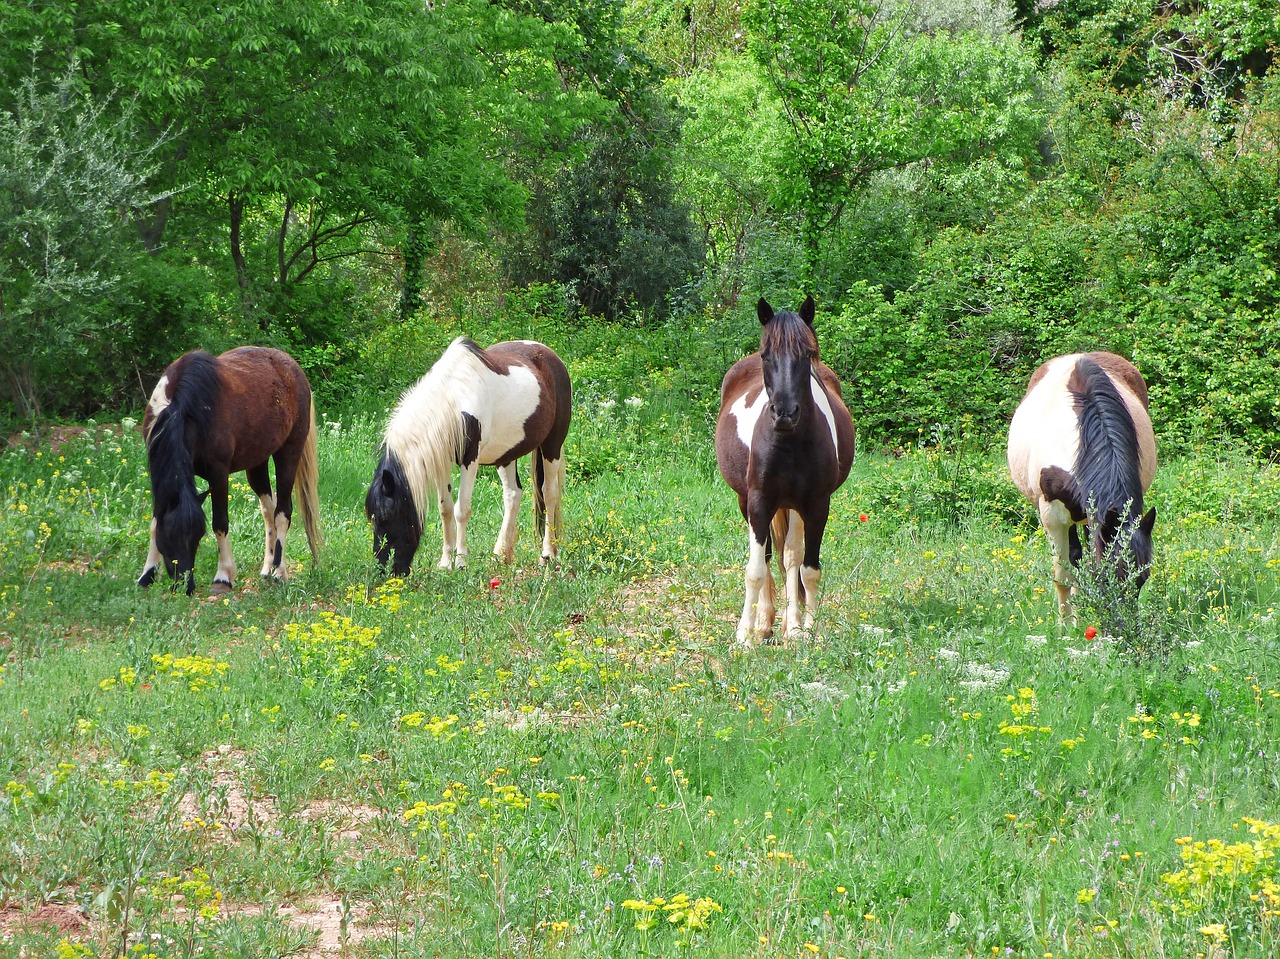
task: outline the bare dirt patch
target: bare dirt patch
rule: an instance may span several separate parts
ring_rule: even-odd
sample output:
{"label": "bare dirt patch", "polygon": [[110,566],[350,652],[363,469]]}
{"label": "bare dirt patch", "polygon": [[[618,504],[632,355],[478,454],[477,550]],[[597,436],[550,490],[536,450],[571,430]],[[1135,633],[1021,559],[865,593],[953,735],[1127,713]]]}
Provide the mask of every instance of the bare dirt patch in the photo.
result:
{"label": "bare dirt patch", "polygon": [[239,830],[250,824],[261,827],[277,816],[275,797],[250,797],[238,772],[245,764],[247,754],[228,745],[223,745],[203,753],[198,762],[199,767],[212,772],[212,788],[200,796],[188,791],[179,801],[177,809],[185,828],[203,828],[212,834],[231,838]]}
{"label": "bare dirt patch", "polygon": [[24,912],[16,906],[0,907],[0,940],[7,941],[22,932],[46,928],[68,939],[83,938],[89,935],[89,920],[79,907],[61,904],[45,903],[32,912]]}
{"label": "bare dirt patch", "polygon": [[[274,910],[274,915],[287,921],[294,926],[314,932],[317,937],[310,949],[296,954],[300,959],[310,959],[341,954],[349,948],[369,939],[389,939],[395,937],[396,929],[390,923],[372,920],[370,904],[346,902],[339,896],[322,896],[308,899],[294,905],[281,905]],[[261,915],[263,910],[258,906],[248,905],[241,907],[226,905],[223,913],[250,916]]]}

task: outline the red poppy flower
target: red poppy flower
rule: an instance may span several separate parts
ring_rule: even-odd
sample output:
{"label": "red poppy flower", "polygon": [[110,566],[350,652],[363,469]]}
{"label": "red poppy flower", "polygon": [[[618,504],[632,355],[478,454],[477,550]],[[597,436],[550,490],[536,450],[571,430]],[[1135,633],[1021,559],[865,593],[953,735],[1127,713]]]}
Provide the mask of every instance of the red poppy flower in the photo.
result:
{"label": "red poppy flower", "polygon": [[864,523],[868,522],[869,516],[865,513],[860,513],[859,518],[859,522]]}
{"label": "red poppy flower", "polygon": [[1093,640],[1097,635],[1097,630],[1094,626],[1090,626],[1086,628],[1084,635],[1087,640]]}

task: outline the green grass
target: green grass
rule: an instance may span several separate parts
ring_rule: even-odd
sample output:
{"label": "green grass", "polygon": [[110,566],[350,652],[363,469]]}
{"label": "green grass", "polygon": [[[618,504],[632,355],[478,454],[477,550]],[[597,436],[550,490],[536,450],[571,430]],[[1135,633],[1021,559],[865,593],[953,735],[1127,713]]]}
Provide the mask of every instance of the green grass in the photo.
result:
{"label": "green grass", "polygon": [[[254,577],[262,536],[256,500],[242,481],[234,488],[231,533],[242,576],[230,596],[207,597],[216,551],[203,544],[196,597],[133,586],[145,554],[150,500],[138,432],[94,426],[59,450],[10,450],[0,460],[0,784],[1,955],[257,956],[312,955],[314,933],[276,910],[330,911],[348,956],[977,956],[1275,955],[1280,834],[1250,834],[1248,820],[1280,822],[1280,469],[1209,451],[1163,465],[1155,483],[1157,566],[1142,596],[1141,636],[1088,640],[1055,624],[1047,543],[1004,475],[1001,454],[967,446],[862,456],[835,502],[824,555],[824,599],[814,636],[742,655],[732,648],[747,542],[733,496],[716,475],[705,419],[658,395],[637,406],[601,389],[582,391],[572,441],[562,570],[539,569],[527,508],[515,566],[488,557],[500,516],[498,479],[486,470],[476,490],[471,569],[436,571],[437,526],[407,582],[375,578],[362,506],[378,440],[374,420],[329,424],[321,437],[322,512],[328,546],[315,569],[299,534],[290,539],[291,583],[269,587]],[[65,930],[18,919],[48,903],[83,907],[89,924]]]}

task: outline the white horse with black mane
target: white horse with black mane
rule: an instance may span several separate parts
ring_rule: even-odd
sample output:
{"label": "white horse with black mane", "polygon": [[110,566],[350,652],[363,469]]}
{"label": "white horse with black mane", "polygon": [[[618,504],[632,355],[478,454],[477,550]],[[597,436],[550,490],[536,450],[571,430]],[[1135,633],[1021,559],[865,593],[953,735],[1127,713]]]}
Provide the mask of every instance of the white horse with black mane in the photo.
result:
{"label": "white horse with black mane", "polygon": [[1113,563],[1118,580],[1132,582],[1135,595],[1147,579],[1152,559],[1155,509],[1144,511],[1144,495],[1153,481],[1157,464],[1156,441],[1148,409],[1148,388],[1138,369],[1124,358],[1106,351],[1058,356],[1037,368],[1011,422],[1008,443],[1008,463],[1012,479],[1025,497],[1035,506],[1055,553],[1053,572],[1061,622],[1073,619],[1071,596],[1075,586],[1074,568],[1080,565],[1084,554],[1078,527],[1092,527],[1091,545],[1097,559]]}
{"label": "white horse with black mane", "polygon": [[[439,568],[465,568],[468,555],[466,532],[471,512],[471,500],[479,465],[497,465],[504,492],[504,517],[493,553],[512,563],[518,530],[517,513],[522,497],[516,461],[530,453],[536,526],[542,539],[541,561],[547,563],[557,560],[562,523],[561,503],[566,473],[563,446],[571,420],[572,390],[566,365],[548,346],[532,341],[501,342],[483,350],[467,337],[458,337],[431,368],[399,401],[386,427],[379,462],[366,498],[366,513],[373,525],[373,550],[379,566],[386,567],[394,552],[393,574],[407,575],[425,528],[428,495],[435,494],[442,521],[443,541]],[[461,466],[456,505],[452,493],[452,469]]]}

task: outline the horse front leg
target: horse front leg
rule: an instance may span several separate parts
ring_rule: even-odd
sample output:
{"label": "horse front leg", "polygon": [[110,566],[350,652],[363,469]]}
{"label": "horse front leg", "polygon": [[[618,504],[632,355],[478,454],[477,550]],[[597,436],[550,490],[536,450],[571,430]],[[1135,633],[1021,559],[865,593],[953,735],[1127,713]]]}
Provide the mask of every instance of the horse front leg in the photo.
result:
{"label": "horse front leg", "polygon": [[802,628],[807,631],[813,629],[819,600],[818,590],[821,577],[820,550],[829,514],[829,501],[810,513],[807,519],[800,524],[803,541],[803,564],[798,572],[804,594],[804,618]]}
{"label": "horse front leg", "polygon": [[164,561],[156,545],[156,533],[157,521],[153,515],[150,526],[149,548],[147,557],[144,563],[144,567],[137,581],[137,585],[141,588],[146,588],[153,584],[157,578],[158,572]]}
{"label": "horse front leg", "polygon": [[452,568],[454,554],[456,546],[455,506],[451,487],[447,485],[442,489],[437,491],[437,503],[442,525],[442,551],[440,560],[438,564],[439,569],[448,570]]}
{"label": "horse front leg", "polygon": [[1053,547],[1053,580],[1057,596],[1059,624],[1075,624],[1075,616],[1071,601],[1075,588],[1074,570],[1071,563],[1071,533],[1072,521],[1068,507],[1059,500],[1046,501],[1042,500],[1039,505],[1041,523]]}
{"label": "horse front leg", "polygon": [[768,513],[758,514],[753,510],[749,528],[749,556],[744,575],[744,604],[736,635],[738,643],[748,648],[753,648],[757,641],[769,638],[773,633],[774,597],[769,566],[770,538],[770,517]]}
{"label": "horse front leg", "polygon": [[[785,585],[785,605],[782,625],[784,635],[793,636],[802,629],[801,613],[802,603],[807,603],[809,596],[807,583],[802,583],[802,564],[806,534],[805,525],[798,512],[790,511],[784,527],[785,535],[780,549]],[[803,628],[809,628],[812,624],[811,614]]]}
{"label": "horse front leg", "polygon": [[453,565],[457,570],[467,567],[468,551],[466,538],[468,525],[472,509],[472,498],[479,465],[477,461],[461,467],[458,496],[455,508],[456,530],[456,551]]}
{"label": "horse front leg", "polygon": [[270,576],[275,561],[276,545],[276,532],[274,519],[276,503],[272,490],[267,464],[265,461],[260,465],[246,470],[246,476],[253,492],[258,496],[261,514],[265,529],[263,562],[260,571],[260,576],[266,578]]}
{"label": "horse front leg", "polygon": [[493,555],[501,557],[508,564],[513,563],[515,556],[515,546],[518,536],[518,513],[523,494],[520,483],[516,460],[498,468],[503,488],[503,518],[498,537],[493,550]]}
{"label": "horse front leg", "polygon": [[208,493],[211,505],[211,524],[218,551],[218,567],[209,590],[214,593],[225,593],[230,591],[236,575],[236,566],[229,538],[229,473],[215,473],[208,476],[209,486]]}

